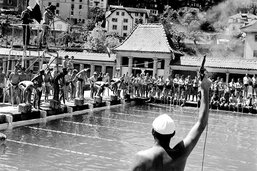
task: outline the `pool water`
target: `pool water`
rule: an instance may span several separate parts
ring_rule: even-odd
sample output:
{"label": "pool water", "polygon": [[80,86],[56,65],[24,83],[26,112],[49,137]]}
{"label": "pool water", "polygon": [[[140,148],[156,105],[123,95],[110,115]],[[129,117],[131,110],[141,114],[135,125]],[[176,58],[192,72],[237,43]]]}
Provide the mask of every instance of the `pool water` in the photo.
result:
{"label": "pool water", "polygon": [[[175,137],[171,140],[171,147],[184,138],[198,118],[198,109],[194,108],[169,107],[143,106],[131,106],[127,105],[101,111],[86,113],[82,115],[49,122],[44,124],[39,124],[26,126],[4,131],[8,138],[6,145],[5,153],[0,155],[0,170],[44,170],[48,171],[53,170],[79,170],[94,171],[101,170],[105,171],[124,170],[129,170],[132,162],[137,151],[151,147],[153,143],[153,139],[151,133],[151,124],[154,118],[160,114],[166,113],[170,115],[175,121],[177,129]],[[223,113],[219,111],[212,111],[210,114],[209,125],[204,164],[204,170],[209,171],[217,171],[221,170],[230,171],[257,171],[257,116],[245,115],[230,113]],[[201,170],[205,131],[194,150],[188,159],[186,167],[186,171]]]}

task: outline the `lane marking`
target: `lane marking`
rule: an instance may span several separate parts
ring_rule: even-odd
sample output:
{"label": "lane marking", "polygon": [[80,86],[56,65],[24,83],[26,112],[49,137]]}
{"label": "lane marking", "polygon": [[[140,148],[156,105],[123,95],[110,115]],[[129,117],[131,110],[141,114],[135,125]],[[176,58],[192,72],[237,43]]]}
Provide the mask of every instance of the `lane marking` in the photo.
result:
{"label": "lane marking", "polygon": [[136,143],[132,143],[124,141],[111,139],[98,137],[95,136],[85,135],[74,133],[65,132],[61,131],[54,130],[41,128],[36,127],[26,126],[27,128],[35,130],[50,132],[62,134],[66,135],[70,135],[79,137],[88,138],[101,140],[111,142],[118,142],[122,144],[126,144],[131,145],[141,146],[145,147],[145,145],[140,144]]}
{"label": "lane marking", "polygon": [[145,134],[149,134],[149,131],[148,133],[146,132],[138,131],[134,130],[124,129],[116,127],[111,127],[107,126],[97,125],[93,124],[85,123],[70,121],[62,120],[61,122],[74,124],[79,125],[81,125],[93,127],[100,127],[104,128],[113,129],[121,131],[133,132],[138,133]]}
{"label": "lane marking", "polygon": [[109,157],[98,155],[87,153],[81,152],[65,149],[54,147],[48,146],[37,144],[31,143],[20,141],[13,140],[11,139],[7,139],[7,141],[20,144],[32,146],[43,148],[54,150],[60,151],[62,152],[66,152],[70,153],[75,154],[86,156],[90,156],[92,157],[104,159],[108,160],[112,160],[125,163],[131,163],[131,161],[119,159]]}

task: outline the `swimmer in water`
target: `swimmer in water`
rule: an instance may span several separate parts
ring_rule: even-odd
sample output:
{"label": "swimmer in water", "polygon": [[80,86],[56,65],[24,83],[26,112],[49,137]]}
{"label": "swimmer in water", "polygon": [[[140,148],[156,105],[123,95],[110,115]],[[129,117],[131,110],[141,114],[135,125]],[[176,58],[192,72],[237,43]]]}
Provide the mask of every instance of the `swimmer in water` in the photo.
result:
{"label": "swimmer in water", "polygon": [[160,115],[153,121],[152,126],[152,134],[154,138],[155,142],[152,148],[142,151],[137,153],[135,162],[133,163],[132,170],[135,171],[145,171],[149,170],[158,171],[162,170],[165,171],[184,171],[187,159],[197,143],[208,122],[209,110],[209,90],[211,85],[211,81],[205,76],[200,84],[201,94],[202,95],[198,121],[196,123],[185,138],[172,148],[170,148],[170,142],[171,138],[175,135],[175,125],[173,120],[166,114]]}

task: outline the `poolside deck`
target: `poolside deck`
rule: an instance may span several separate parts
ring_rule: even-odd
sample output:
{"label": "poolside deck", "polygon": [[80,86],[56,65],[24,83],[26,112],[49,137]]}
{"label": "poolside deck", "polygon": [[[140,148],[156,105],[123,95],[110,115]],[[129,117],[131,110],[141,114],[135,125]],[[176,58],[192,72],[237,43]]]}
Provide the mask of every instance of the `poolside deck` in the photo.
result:
{"label": "poolside deck", "polygon": [[[50,104],[51,103],[42,101],[43,97],[42,96],[41,103],[41,107],[40,109],[36,109],[32,108],[31,112],[25,113],[19,112],[18,105],[13,106],[9,103],[4,103],[0,104],[0,130],[5,129],[7,129],[16,125],[27,125],[31,123],[32,122],[40,122],[57,118],[61,118],[65,117],[69,115],[84,113],[90,111],[98,109],[103,109],[110,108],[110,106],[113,106],[121,104],[122,102],[121,100],[111,101],[109,96],[103,96],[102,103],[98,103],[93,99],[89,98],[91,92],[87,91],[85,93],[84,104],[79,106],[78,106],[74,104],[74,100],[68,101],[67,100],[65,104],[61,104],[60,108],[56,109],[50,108]],[[50,100],[53,97],[49,97]]]}

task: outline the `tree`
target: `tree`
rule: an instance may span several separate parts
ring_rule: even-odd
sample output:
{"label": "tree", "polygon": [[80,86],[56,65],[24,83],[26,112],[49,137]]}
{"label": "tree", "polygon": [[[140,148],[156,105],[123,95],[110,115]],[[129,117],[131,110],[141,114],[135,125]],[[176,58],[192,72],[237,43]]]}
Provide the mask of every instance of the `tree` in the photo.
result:
{"label": "tree", "polygon": [[113,49],[120,44],[120,39],[119,35],[114,33],[115,34],[110,34],[106,36],[105,45],[107,47],[112,50]]}
{"label": "tree", "polygon": [[98,26],[94,28],[88,38],[88,40],[87,45],[88,45],[90,49],[92,49],[93,52],[101,53],[105,52],[106,47],[105,47],[104,43],[106,38],[105,31],[99,26]]}
{"label": "tree", "polygon": [[98,26],[94,28],[89,36],[88,35],[87,41],[85,44],[85,46],[93,51],[93,52],[98,53],[106,53],[107,51],[107,47],[111,49],[112,49],[118,45],[119,45],[120,41],[120,39],[118,35],[114,33],[108,34],[106,32],[102,27]]}
{"label": "tree", "polygon": [[93,30],[96,24],[100,23],[98,22],[103,22],[105,19],[105,14],[103,10],[98,7],[92,7],[94,8],[90,8],[89,13],[88,22],[87,24],[88,30]]}

